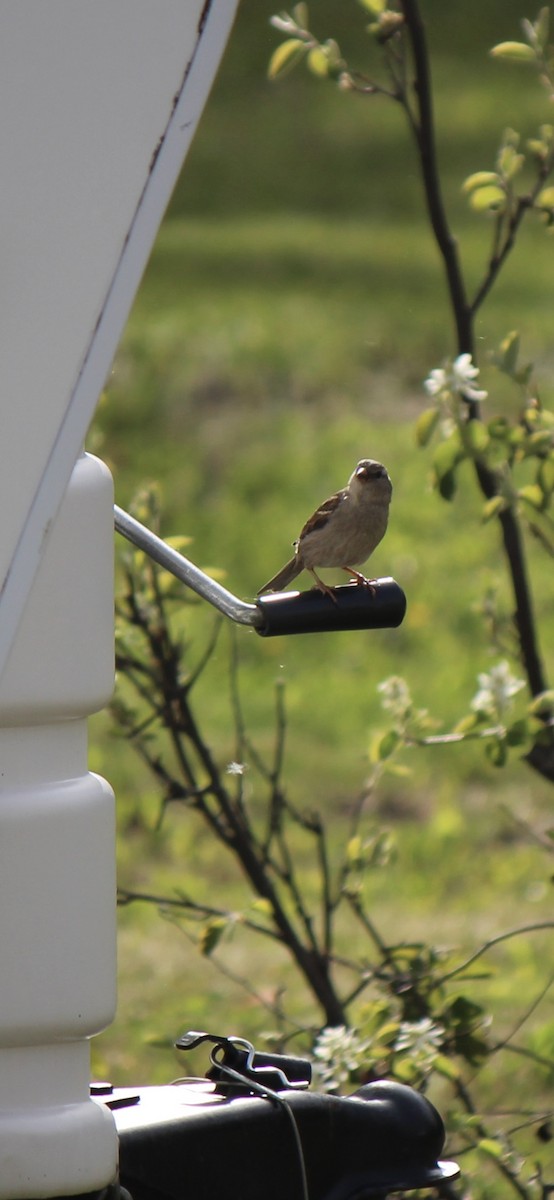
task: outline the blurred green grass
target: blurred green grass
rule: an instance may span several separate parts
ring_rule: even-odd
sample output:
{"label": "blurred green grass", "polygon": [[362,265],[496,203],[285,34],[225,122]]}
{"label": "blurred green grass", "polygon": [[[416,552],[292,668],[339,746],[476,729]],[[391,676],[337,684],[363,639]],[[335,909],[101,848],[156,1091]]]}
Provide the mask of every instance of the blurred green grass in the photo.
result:
{"label": "blurred green grass", "polygon": [[[400,630],[266,641],[240,629],[241,691],[248,726],[267,752],[273,743],[274,681],[285,679],[288,717],[287,785],[299,806],[315,804],[330,815],[339,845],[346,811],[367,777],[371,730],[382,721],[376,689],[383,676],[405,674],[418,705],[427,707],[448,726],[464,712],[491,657],[478,605],[487,587],[497,585],[504,612],[511,606],[495,525],[483,527],[470,471],[462,472],[459,499],[447,506],[429,491],[429,458],[414,446],[413,421],[425,403],[421,380],[454,347],[440,264],[425,223],[419,185],[400,113],[380,103],[367,105],[299,74],[273,88],[264,78],[267,59],[276,41],[265,0],[243,0],[234,35],[133,309],[91,441],[114,469],[117,501],[125,506],[143,480],[161,480],[164,535],[187,533],[193,540],[188,553],[201,566],[224,569],[226,586],[248,599],[288,556],[291,542],[314,505],[344,483],[357,458],[367,454],[385,460],[395,485],[389,533],[373,559],[376,574],[393,574],[408,593],[408,615]],[[369,882],[385,934],[475,946],[475,939],[549,914],[548,862],[513,819],[548,826],[548,787],[515,759],[505,772],[494,772],[476,746],[413,754],[413,777],[390,779],[375,802],[375,817],[397,830],[398,861]],[[450,6],[428,3],[444,187],[472,287],[479,278],[489,249],[490,227],[466,211],[459,187],[468,172],[491,166],[502,129],[510,124],[532,134],[546,107],[529,76],[486,59],[488,45],[517,34],[519,3]],[[171,1052],[148,1042],[169,1042],[184,1026],[235,1024],[246,1035],[265,1029],[270,1018],[197,955],[183,934],[144,909],[129,909],[120,916],[120,1011],[114,1027],[93,1045],[97,1072],[120,1082],[166,1079],[177,1070]],[[245,903],[244,888],[185,815],[176,813],[160,836],[151,835],[158,803],[150,782],[103,714],[92,722],[91,765],[112,780],[118,794],[121,883],[171,892],[196,865],[229,906]],[[529,226],[479,323],[480,352],[492,408],[515,401],[486,367],[486,354],[510,328],[521,327],[524,356],[537,359],[545,401],[552,397],[552,240]],[[235,757],[228,697],[228,631],[224,631],[198,695],[203,724],[222,764]],[[305,1017],[284,960],[238,937],[228,953],[236,974],[263,973],[269,987],[286,986]],[[335,32],[360,55],[365,45],[357,6],[322,0],[312,6],[322,34]],[[545,655],[551,670],[554,618],[550,566],[532,544],[528,548]],[[517,1008],[509,971],[497,970],[488,992],[506,1024]],[[524,979],[531,995],[537,986],[544,949],[530,945]],[[196,606],[190,616],[198,646],[209,633],[212,616]]]}

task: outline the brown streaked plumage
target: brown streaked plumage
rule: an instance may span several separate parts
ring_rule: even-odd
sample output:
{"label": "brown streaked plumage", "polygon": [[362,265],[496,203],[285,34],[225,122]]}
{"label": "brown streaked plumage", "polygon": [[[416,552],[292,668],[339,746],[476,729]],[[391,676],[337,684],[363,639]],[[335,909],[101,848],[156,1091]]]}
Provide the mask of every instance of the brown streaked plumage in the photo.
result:
{"label": "brown streaked plumage", "polygon": [[370,583],[355,568],[366,561],[384,536],[387,526],[392,487],[388,472],[382,464],[371,459],[362,459],[357,465],[346,486],[324,502],[307,521],[294,545],[295,555],[257,594],[269,591],[281,591],[305,569],[312,574],[318,588],[333,597],[333,591],[317,576],[315,568],[340,568],[352,574],[361,585]]}

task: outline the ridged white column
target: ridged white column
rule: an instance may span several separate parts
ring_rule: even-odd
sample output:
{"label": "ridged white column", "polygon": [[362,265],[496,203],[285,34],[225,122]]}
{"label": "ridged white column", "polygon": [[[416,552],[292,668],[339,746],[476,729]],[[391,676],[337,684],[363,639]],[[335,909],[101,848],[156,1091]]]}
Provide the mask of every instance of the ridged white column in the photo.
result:
{"label": "ridged white column", "polygon": [[115,935],[114,796],[106,781],[87,770],[87,716],[108,704],[113,686],[113,498],[110,472],[98,459],[85,454],[78,460],[53,528],[44,530],[45,551],[0,683],[0,1199],[9,1200],[87,1193],[110,1183],[116,1172],[116,1135],[111,1115],[89,1098],[89,1039],[111,1022],[115,1009]]}

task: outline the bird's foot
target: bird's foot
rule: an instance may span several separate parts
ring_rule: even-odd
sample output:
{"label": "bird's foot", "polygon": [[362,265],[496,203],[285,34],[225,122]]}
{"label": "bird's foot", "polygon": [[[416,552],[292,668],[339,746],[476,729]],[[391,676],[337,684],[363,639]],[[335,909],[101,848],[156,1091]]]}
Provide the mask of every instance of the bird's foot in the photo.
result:
{"label": "bird's foot", "polygon": [[347,566],[343,568],[351,577],[351,581],[355,582],[357,586],[363,586],[368,588],[374,597],[377,593],[376,580],[370,580],[361,573],[350,567]]}
{"label": "bird's foot", "polygon": [[336,606],[338,602],[333,589],[324,583],[319,577],[313,569],[308,568],[315,581],[317,588],[331,599]]}

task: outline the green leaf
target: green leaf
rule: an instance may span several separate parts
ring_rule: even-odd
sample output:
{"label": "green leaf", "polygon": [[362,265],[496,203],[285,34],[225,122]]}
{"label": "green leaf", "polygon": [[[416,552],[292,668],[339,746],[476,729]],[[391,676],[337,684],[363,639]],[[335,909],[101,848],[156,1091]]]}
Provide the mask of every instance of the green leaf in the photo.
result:
{"label": "green leaf", "polygon": [[307,64],[308,68],[312,74],[320,78],[328,77],[329,73],[330,64],[328,55],[325,53],[325,49],[320,45],[309,50],[307,57]]}
{"label": "green leaf", "polygon": [[500,1144],[492,1138],[483,1138],[478,1141],[477,1148],[478,1150],[485,1155],[496,1160],[502,1159],[504,1153]]}
{"label": "green leaf", "polygon": [[251,909],[257,912],[259,912],[268,917],[273,917],[273,906],[270,900],[264,897],[258,897],[251,903]]}
{"label": "green leaf", "polygon": [[451,1081],[456,1081],[460,1076],[460,1072],[455,1062],[443,1054],[438,1054],[433,1060],[433,1068],[443,1077]]}
{"label": "green leaf", "polygon": [[457,486],[455,474],[453,470],[442,475],[438,481],[438,488],[440,496],[447,501],[451,501],[455,494]]}
{"label": "green leaf", "polygon": [[477,419],[473,419],[466,422],[462,428],[463,443],[473,457],[479,457],[485,452],[489,444],[490,438],[486,425],[481,421]]}
{"label": "green leaf", "polygon": [[476,212],[493,211],[500,211],[504,209],[506,205],[506,195],[504,191],[500,186],[491,185],[478,188],[471,193],[469,200],[471,206]]}
{"label": "green leaf", "polygon": [[520,134],[512,128],[509,127],[504,130],[502,146],[512,146],[515,150],[518,146],[520,141]]}
{"label": "green leaf", "polygon": [[444,1011],[444,1018],[448,1026],[453,1023],[458,1029],[468,1030],[474,1027],[476,1023],[480,1023],[485,1013],[483,1006],[464,995],[456,995]]}
{"label": "green leaf", "polygon": [[485,1039],[480,1036],[476,1036],[472,1033],[468,1033],[456,1038],[455,1043],[455,1049],[457,1054],[464,1058],[467,1063],[475,1067],[484,1063],[489,1056],[490,1050]]}
{"label": "green leaf", "polygon": [[451,500],[456,489],[456,475],[453,471],[464,458],[464,453],[458,430],[454,430],[450,437],[436,446],[433,457],[434,482],[443,500]]}
{"label": "green leaf", "polygon": [[193,540],[192,536],[184,535],[173,535],[165,538],[166,543],[176,550],[180,551],[190,544]]}
{"label": "green leaf", "polygon": [[538,430],[529,436],[526,449],[528,453],[540,457],[549,451],[553,446],[552,432],[549,430]]}
{"label": "green leaf", "polygon": [[369,24],[367,30],[376,40],[381,45],[383,45],[398,33],[404,23],[404,16],[402,12],[398,12],[391,9],[385,9],[379,16],[378,20]]}
{"label": "green leaf", "polygon": [[307,4],[300,0],[300,2],[295,5],[292,10],[292,15],[298,26],[304,29],[308,29],[309,21],[308,8]]}
{"label": "green leaf", "polygon": [[385,11],[387,4],[387,0],[358,0],[361,6],[373,16],[378,17],[381,13]]}
{"label": "green leaf", "polygon": [[523,419],[529,429],[536,428],[540,419],[540,411],[535,400],[529,400],[528,407],[524,410]]}
{"label": "green leaf", "polygon": [[508,745],[512,747],[523,745],[527,741],[529,733],[527,722],[525,718],[521,718],[508,727],[506,734],[506,740]]}
{"label": "green leaf", "polygon": [[452,470],[464,458],[459,431],[456,429],[448,438],[438,444],[434,452],[433,459],[433,465],[439,479]]}
{"label": "green leaf", "polygon": [[462,186],[462,192],[467,195],[476,189],[489,185],[498,185],[500,181],[498,173],[490,171],[479,171],[467,177]]}
{"label": "green leaf", "polygon": [[336,78],[344,68],[344,64],[338,43],[332,39],[328,39],[325,43],[316,46],[309,50],[307,57],[307,65],[310,72],[320,78],[329,77]]}
{"label": "green leaf", "polygon": [[528,503],[534,508],[538,510],[542,509],[544,505],[544,494],[541,488],[536,484],[531,484],[525,486],[518,490],[518,497]]}
{"label": "green leaf", "polygon": [[491,49],[490,53],[492,57],[517,62],[536,62],[536,55],[533,49],[528,44],[512,41],[507,41],[498,44]]}
{"label": "green leaf", "polygon": [[305,42],[297,38],[292,38],[286,40],[277,47],[271,56],[268,68],[268,79],[273,80],[285,74],[292,69],[305,55],[307,48]]}
{"label": "green leaf", "polygon": [[380,761],[382,761],[390,757],[394,752],[401,740],[400,735],[396,730],[392,729],[387,732],[381,739],[378,746],[378,757]]}
{"label": "green leaf", "polygon": [[330,69],[335,70],[344,65],[339,45],[334,39],[330,38],[324,44],[324,49],[328,58]]}
{"label": "green leaf", "polygon": [[506,501],[504,497],[497,495],[488,500],[484,505],[482,511],[482,521],[485,523],[497,515],[506,508]]}
{"label": "green leaf", "polygon": [[486,744],[486,754],[492,765],[499,768],[504,766],[507,760],[507,749],[506,742],[500,738],[496,738]]}
{"label": "green leaf", "polygon": [[417,1066],[408,1058],[396,1058],[394,1065],[394,1075],[397,1080],[408,1085],[415,1083],[417,1079]]}
{"label": "green leaf", "polygon": [[514,449],[518,449],[522,445],[526,438],[526,433],[520,424],[509,429],[508,439],[507,439],[510,446]]}
{"label": "green leaf", "polygon": [[535,201],[537,207],[549,210],[554,208],[554,188],[552,186],[541,190]]}
{"label": "green leaf", "polygon": [[554,457],[550,457],[541,461],[537,474],[537,481],[544,494],[548,496],[554,489]]}
{"label": "green leaf", "polygon": [[515,371],[519,352],[520,340],[520,336],[518,331],[512,331],[506,335],[501,343],[499,349],[499,354],[496,359],[497,364],[501,370],[510,375]]}
{"label": "green leaf", "polygon": [[532,715],[539,716],[550,713],[554,708],[554,689],[546,690],[535,697],[529,705],[529,711]]}
{"label": "green leaf", "polygon": [[346,849],[346,855],[348,862],[352,865],[359,864],[362,860],[362,854],[363,844],[361,836],[356,835],[349,839]]}
{"label": "green leaf", "polygon": [[451,436],[436,447],[433,457],[434,483],[443,499],[451,501],[456,491],[455,467],[463,460],[464,456],[458,430],[456,430]]}
{"label": "green leaf", "polygon": [[526,386],[530,379],[534,365],[530,363],[516,371],[514,377],[516,382],[522,386]]}
{"label": "green leaf", "polygon": [[455,733],[464,735],[475,730],[480,723],[480,719],[478,714],[474,712],[468,714],[459,720],[454,727],[453,732]]}
{"label": "green leaf", "polygon": [[512,145],[505,145],[500,148],[498,159],[498,166],[503,178],[510,180],[519,172],[524,164],[525,158],[523,154],[518,154]]}
{"label": "green leaf", "polygon": [[536,157],[539,161],[543,162],[548,155],[549,147],[545,140],[534,138],[527,139],[527,147],[530,153]]}
{"label": "green leaf", "polygon": [[387,765],[387,774],[394,777],[403,779],[410,778],[413,772],[411,768],[405,764],[388,762]]}
{"label": "green leaf", "polygon": [[540,9],[537,19],[534,23],[534,29],[537,41],[542,50],[546,50],[548,44],[550,20],[550,11],[548,5]]}
{"label": "green leaf", "polygon": [[380,1043],[388,1047],[394,1044],[399,1031],[399,1025],[398,1021],[389,1020],[377,1026],[377,1031]]}
{"label": "green leaf", "polygon": [[199,935],[198,944],[200,952],[203,956],[208,957],[217,947],[226,929],[227,923],[226,918],[214,918],[206,923],[203,927]]}
{"label": "green leaf", "polygon": [[440,420],[440,410],[437,408],[430,408],[422,412],[418,418],[416,423],[415,430],[417,444],[422,447],[426,446],[429,442]]}
{"label": "green leaf", "polygon": [[505,441],[510,431],[510,426],[507,418],[499,416],[492,419],[488,424],[488,429],[490,437],[498,440]]}

